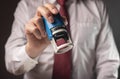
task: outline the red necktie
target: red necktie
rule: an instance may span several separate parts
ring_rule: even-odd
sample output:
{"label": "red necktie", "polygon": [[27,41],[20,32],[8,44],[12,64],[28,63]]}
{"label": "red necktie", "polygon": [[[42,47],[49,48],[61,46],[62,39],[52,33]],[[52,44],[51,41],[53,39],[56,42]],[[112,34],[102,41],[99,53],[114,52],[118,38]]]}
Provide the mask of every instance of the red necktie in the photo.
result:
{"label": "red necktie", "polygon": [[[53,75],[52,79],[70,79],[71,77],[72,63],[71,59],[72,61],[71,56],[71,50],[67,52],[62,54],[54,54],[54,62],[53,71]],[[60,5],[60,12],[61,16],[66,16],[68,20],[67,14],[65,8],[65,4],[64,4],[66,0],[57,0],[57,1]],[[58,46],[64,43],[65,43],[65,41],[61,39],[58,41],[57,40],[57,44]]]}
{"label": "red necktie", "polygon": [[65,2],[68,0],[57,0],[57,1],[60,5],[60,14],[61,16],[65,16],[67,19],[68,23],[67,27],[66,27],[69,32],[70,32],[69,21],[69,17],[66,9]]}

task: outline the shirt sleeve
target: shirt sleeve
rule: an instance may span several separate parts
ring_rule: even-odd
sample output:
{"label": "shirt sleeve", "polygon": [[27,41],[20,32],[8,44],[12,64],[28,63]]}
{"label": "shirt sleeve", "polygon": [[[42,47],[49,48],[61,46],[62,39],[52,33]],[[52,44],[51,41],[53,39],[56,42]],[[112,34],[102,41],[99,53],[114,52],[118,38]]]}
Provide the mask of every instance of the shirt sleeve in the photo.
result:
{"label": "shirt sleeve", "polygon": [[26,39],[24,30],[24,26],[25,24],[28,20],[28,12],[27,5],[25,1],[26,0],[21,0],[18,5],[15,12],[14,17],[14,22],[13,22],[11,34],[5,46],[5,61],[7,70],[12,73],[16,75],[22,74],[29,71],[35,67],[38,62],[37,63],[37,59],[33,59],[28,56],[25,50]]}
{"label": "shirt sleeve", "polygon": [[101,27],[99,35],[97,40],[96,55],[97,63],[96,65],[97,79],[117,79],[118,77],[118,69],[120,64],[119,55],[117,48],[115,44],[115,43],[112,31],[110,27],[108,15],[106,12],[106,8],[101,1],[98,1],[97,3],[101,16]]}

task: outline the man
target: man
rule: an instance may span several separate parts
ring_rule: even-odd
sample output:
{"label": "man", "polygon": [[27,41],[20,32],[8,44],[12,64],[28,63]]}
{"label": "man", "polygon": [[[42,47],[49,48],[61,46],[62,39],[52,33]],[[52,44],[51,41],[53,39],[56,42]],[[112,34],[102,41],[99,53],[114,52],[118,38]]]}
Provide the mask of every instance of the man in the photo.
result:
{"label": "man", "polygon": [[[118,52],[115,45],[111,29],[109,25],[108,18],[105,7],[102,1],[98,0],[69,0],[66,2],[66,6],[69,17],[70,31],[72,41],[74,45],[74,46],[71,52],[72,52],[72,68],[71,79],[117,79],[118,73],[119,61],[119,57]],[[12,32],[6,44],[6,52],[5,57],[7,70],[15,75],[24,74],[24,79],[49,79],[53,78],[55,60],[54,59],[54,51],[52,46],[47,37],[46,33],[44,29],[44,25],[42,20],[42,16],[44,16],[50,23],[54,23],[53,15],[58,14],[60,9],[60,6],[56,0],[21,0],[15,12],[15,18],[12,29]],[[59,77],[56,79],[60,79]]]}

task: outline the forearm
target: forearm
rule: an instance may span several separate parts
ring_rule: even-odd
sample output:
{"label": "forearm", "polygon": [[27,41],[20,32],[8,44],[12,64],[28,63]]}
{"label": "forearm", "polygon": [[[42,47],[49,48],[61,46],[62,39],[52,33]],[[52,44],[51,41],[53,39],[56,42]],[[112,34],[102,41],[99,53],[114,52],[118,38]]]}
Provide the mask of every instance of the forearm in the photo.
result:
{"label": "forearm", "polygon": [[15,47],[11,48],[13,47],[8,47],[8,43],[6,46],[6,53],[5,57],[6,63],[6,67],[8,71],[16,75],[22,74],[29,71],[35,67],[37,63],[38,63],[36,59],[33,59],[28,56],[25,50],[25,46]]}

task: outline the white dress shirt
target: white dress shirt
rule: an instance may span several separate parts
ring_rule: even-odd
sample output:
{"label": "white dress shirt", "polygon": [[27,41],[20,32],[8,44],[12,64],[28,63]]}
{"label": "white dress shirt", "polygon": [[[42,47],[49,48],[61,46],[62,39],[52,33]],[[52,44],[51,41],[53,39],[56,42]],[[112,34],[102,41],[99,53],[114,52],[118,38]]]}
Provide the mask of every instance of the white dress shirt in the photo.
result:
{"label": "white dress shirt", "polygon": [[[84,1],[80,0],[68,0],[66,4],[67,8],[70,18],[70,23],[71,35],[74,46],[72,52],[72,64],[73,68],[71,76],[71,79],[117,79],[118,74],[118,70],[119,64],[120,64],[118,51],[117,51],[113,36],[108,20],[108,14],[106,13],[106,9],[102,1],[100,0],[88,0]],[[15,75],[24,74],[24,79],[50,79],[52,78],[52,74],[54,61],[53,57],[54,55],[54,51],[52,45],[49,45],[37,58],[33,59],[28,56],[25,50],[25,45],[27,41],[26,38],[24,30],[25,29],[25,25],[30,19],[34,17],[36,10],[38,6],[43,5],[48,2],[55,4],[59,10],[59,6],[56,0],[21,0],[18,5],[15,12],[14,17],[15,17],[12,28],[11,34],[7,42],[5,47],[6,51],[5,57],[6,65],[7,70]]]}

